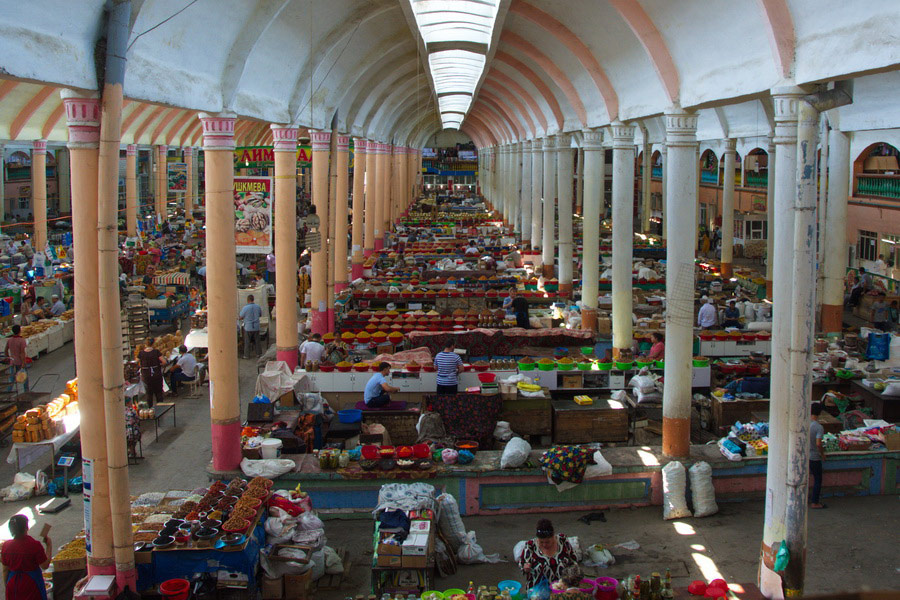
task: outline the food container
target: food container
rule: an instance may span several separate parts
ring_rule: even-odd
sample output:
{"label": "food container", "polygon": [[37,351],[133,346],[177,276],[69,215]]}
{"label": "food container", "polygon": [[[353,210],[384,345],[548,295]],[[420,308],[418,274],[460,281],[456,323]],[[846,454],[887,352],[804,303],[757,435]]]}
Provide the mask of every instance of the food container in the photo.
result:
{"label": "food container", "polygon": [[634,365],[634,361],[628,362],[615,361],[615,365],[616,369],[621,370],[628,370],[632,369]]}
{"label": "food container", "polygon": [[518,369],[521,371],[533,371],[535,368],[535,363],[529,363],[519,362],[518,365]]}
{"label": "food container", "polygon": [[339,423],[350,424],[361,422],[362,411],[357,409],[346,409],[338,411]]}
{"label": "food container", "polygon": [[613,363],[611,362],[598,362],[597,365],[598,370],[603,371],[611,371],[613,367]]}
{"label": "food container", "polygon": [[557,368],[557,364],[554,360],[550,362],[540,362],[536,363],[538,370],[545,371],[552,371]]}

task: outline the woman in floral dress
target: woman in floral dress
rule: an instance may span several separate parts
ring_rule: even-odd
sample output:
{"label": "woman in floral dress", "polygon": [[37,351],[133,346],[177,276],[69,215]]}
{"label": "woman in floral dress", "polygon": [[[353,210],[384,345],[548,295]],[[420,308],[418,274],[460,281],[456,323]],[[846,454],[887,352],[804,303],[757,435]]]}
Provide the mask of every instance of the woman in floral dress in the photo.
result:
{"label": "woman in floral dress", "polygon": [[526,578],[528,589],[532,588],[542,579],[546,579],[549,584],[561,579],[569,568],[578,564],[578,560],[576,550],[564,534],[555,534],[552,523],[547,519],[540,519],[537,524],[535,538],[527,541],[518,562]]}

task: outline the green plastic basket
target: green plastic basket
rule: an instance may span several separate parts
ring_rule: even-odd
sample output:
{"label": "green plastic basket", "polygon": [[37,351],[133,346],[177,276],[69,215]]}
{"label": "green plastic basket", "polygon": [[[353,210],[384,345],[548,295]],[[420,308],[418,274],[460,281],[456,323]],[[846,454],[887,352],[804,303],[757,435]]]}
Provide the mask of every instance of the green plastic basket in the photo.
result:
{"label": "green plastic basket", "polygon": [[639,368],[650,367],[653,365],[653,361],[640,361],[640,360],[635,362],[636,366]]}
{"label": "green plastic basket", "polygon": [[598,362],[597,365],[598,370],[605,371],[611,371],[613,367],[613,363],[612,362],[606,363],[602,362]]}
{"label": "green plastic basket", "polygon": [[533,371],[535,368],[535,363],[518,363],[518,367],[520,371]]}
{"label": "green plastic basket", "polygon": [[576,363],[572,362],[574,363],[557,363],[557,369],[561,371],[570,371],[575,369],[576,365]]}
{"label": "green plastic basket", "polygon": [[535,363],[537,364],[537,368],[542,371],[551,371],[556,370],[557,366],[558,365],[554,362],[555,363]]}
{"label": "green plastic basket", "polygon": [[628,370],[633,368],[634,364],[634,362],[622,362],[616,361],[615,364],[616,369],[621,370]]}
{"label": "green plastic basket", "polygon": [[664,368],[664,360],[655,360],[654,363],[655,368],[661,369]]}
{"label": "green plastic basket", "polygon": [[577,370],[578,369],[584,371],[588,371],[592,369],[593,363],[591,362],[578,362],[580,363],[576,363]]}

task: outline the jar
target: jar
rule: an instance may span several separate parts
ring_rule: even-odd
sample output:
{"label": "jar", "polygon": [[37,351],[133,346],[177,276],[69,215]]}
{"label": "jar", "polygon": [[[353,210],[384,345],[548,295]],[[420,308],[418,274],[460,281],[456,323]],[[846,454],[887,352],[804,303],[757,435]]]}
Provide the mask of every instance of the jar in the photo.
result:
{"label": "jar", "polygon": [[350,460],[349,455],[347,451],[342,451],[339,457],[339,467],[344,468],[348,467]]}

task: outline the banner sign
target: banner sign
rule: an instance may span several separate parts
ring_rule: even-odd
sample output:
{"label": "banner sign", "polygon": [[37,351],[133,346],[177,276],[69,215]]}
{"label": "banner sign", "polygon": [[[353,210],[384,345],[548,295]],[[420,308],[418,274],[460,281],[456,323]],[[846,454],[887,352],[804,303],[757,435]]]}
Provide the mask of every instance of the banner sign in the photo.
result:
{"label": "banner sign", "polygon": [[272,249],[272,197],[273,187],[272,178],[266,177],[234,177],[234,186],[235,234],[236,252],[241,253],[269,253]]}
{"label": "banner sign", "polygon": [[167,165],[167,171],[168,191],[175,193],[185,193],[187,188],[187,164],[182,162],[169,162]]}
{"label": "banner sign", "polygon": [[[259,168],[274,167],[274,150],[272,146],[252,146],[248,147],[239,147],[234,150],[234,169],[247,168]],[[298,145],[297,150],[297,167],[310,168],[311,166],[312,150],[310,145]],[[349,167],[353,168],[354,152],[352,142],[350,148]]]}

